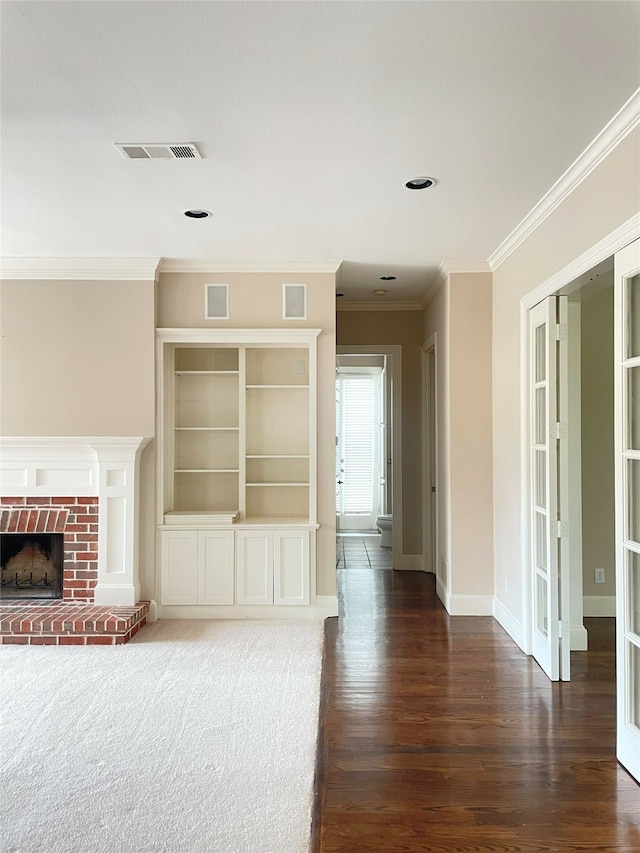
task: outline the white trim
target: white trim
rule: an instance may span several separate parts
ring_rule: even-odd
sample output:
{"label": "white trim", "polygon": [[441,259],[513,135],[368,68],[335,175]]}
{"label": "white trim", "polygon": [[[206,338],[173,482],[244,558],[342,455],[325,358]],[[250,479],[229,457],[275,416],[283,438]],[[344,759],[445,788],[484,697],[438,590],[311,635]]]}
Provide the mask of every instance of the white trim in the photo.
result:
{"label": "white trim", "polygon": [[605,261],[618,251],[640,236],[640,213],[637,213],[564,267],[531,291],[523,296],[520,303],[520,473],[521,493],[521,521],[522,541],[521,545],[523,649],[527,654],[531,654],[530,581],[529,550],[529,463],[528,434],[529,427],[528,394],[528,357],[529,337],[528,310],[542,300],[573,284],[578,278],[592,268]]}
{"label": "white trim", "polygon": [[[546,297],[554,294],[559,290],[571,284],[581,276],[619,251],[640,236],[640,213],[636,213],[608,235],[523,297],[522,301],[527,309],[532,307]],[[581,285],[577,283],[576,289]]]}
{"label": "white trim", "polygon": [[329,616],[338,616],[338,609],[337,596],[322,596],[315,600],[320,604],[310,605],[221,605],[158,605],[158,619],[269,619],[314,619],[323,620]]}
{"label": "white trim", "polygon": [[584,604],[584,617],[616,617],[616,595],[612,596],[584,596],[583,602]]}
{"label": "white trim", "polygon": [[[433,332],[423,344],[421,356],[422,380],[422,506],[423,510],[422,525],[423,529],[422,534],[423,566],[426,571],[437,575],[438,535],[438,441],[437,348],[437,333]],[[435,541],[432,542],[428,528],[435,514]],[[433,360],[433,389],[429,368]],[[432,483],[436,483],[436,493],[431,492]],[[431,400],[433,400],[433,413],[431,409]],[[429,432],[433,424],[433,435]],[[433,470],[430,462],[433,458]]]}
{"label": "white trim", "polygon": [[159,273],[166,273],[274,273],[282,274],[327,273],[335,274],[343,263],[337,260],[327,261],[273,262],[222,262],[211,259],[203,259],[199,260],[175,258],[160,258]]}
{"label": "white trim", "polygon": [[80,257],[7,257],[0,259],[0,279],[64,280],[156,280],[160,261],[159,257],[124,257],[120,258]]}
{"label": "white trim", "polygon": [[489,262],[484,260],[454,261],[442,261],[439,268],[444,275],[473,273],[491,273],[492,271]]}
{"label": "white trim", "polygon": [[438,597],[441,601],[448,613],[450,613],[450,594],[442,582],[441,578],[436,575],[436,593]]}
{"label": "white trim", "polygon": [[316,596],[314,603],[314,608],[316,617],[323,620],[329,617],[339,616],[339,608],[337,595],[323,595],[321,596]]}
{"label": "white trim", "polygon": [[495,596],[493,599],[493,617],[521,649],[526,653],[524,642],[524,635],[523,626],[516,618]]}
{"label": "white trim", "polygon": [[200,328],[156,328],[156,337],[158,342],[165,343],[193,343],[200,344],[213,343],[258,344],[272,343],[282,346],[309,343],[319,336],[322,329],[299,328],[258,329]]}
{"label": "white trim", "polygon": [[588,650],[588,633],[584,625],[574,625],[570,627],[570,647],[571,651],[584,651]]}
{"label": "white trim", "polygon": [[450,616],[493,616],[493,594],[473,595],[458,595],[454,594],[449,596],[449,604],[448,611]]}
{"label": "white trim", "polygon": [[637,89],[618,112],[511,233],[490,256],[488,260],[491,269],[495,270],[577,187],[640,123],[640,89]]}
{"label": "white trim", "polygon": [[341,300],[336,300],[336,310],[340,312],[347,311],[421,311],[423,307],[422,303],[412,301],[402,302],[396,301],[392,302],[388,301],[384,302],[379,301],[355,302],[345,302]]}
{"label": "white trim", "polygon": [[97,496],[99,533],[98,546],[98,576],[94,596],[95,605],[135,605],[140,597],[139,568],[139,463],[142,450],[151,439],[147,437],[113,436],[88,437],[84,436],[29,437],[1,437],[0,442],[0,476],[6,496]]}

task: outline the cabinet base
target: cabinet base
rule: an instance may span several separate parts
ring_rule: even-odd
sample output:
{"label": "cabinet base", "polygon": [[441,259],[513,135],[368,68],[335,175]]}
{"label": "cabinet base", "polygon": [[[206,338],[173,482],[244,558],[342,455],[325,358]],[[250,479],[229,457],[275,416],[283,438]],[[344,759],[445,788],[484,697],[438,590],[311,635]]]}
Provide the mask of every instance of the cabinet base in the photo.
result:
{"label": "cabinet base", "polygon": [[158,619],[267,619],[271,620],[286,619],[312,619],[323,620],[328,617],[338,615],[338,602],[336,596],[319,596],[314,604],[307,606],[272,605],[218,606],[194,605],[158,605],[157,614]]}

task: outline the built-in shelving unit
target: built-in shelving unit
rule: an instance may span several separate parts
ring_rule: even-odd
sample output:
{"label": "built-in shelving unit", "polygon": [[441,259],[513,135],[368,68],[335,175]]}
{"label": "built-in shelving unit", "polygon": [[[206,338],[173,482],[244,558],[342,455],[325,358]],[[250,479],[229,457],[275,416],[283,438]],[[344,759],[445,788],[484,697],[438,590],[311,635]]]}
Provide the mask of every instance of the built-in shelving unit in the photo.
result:
{"label": "built-in shelving unit", "polygon": [[[309,556],[314,550],[308,534],[316,528],[316,341],[319,330],[190,330],[158,330],[159,398],[159,472],[158,519],[163,567],[160,601],[166,604],[309,604]],[[221,581],[212,565],[207,568],[203,549],[217,558],[234,577]],[[186,567],[189,562],[197,566],[198,577],[193,577]],[[188,592],[184,591],[179,578],[183,571]],[[273,570],[281,563],[279,582]],[[280,556],[273,551],[276,545],[282,549]],[[202,571],[209,579],[203,586]],[[215,528],[216,535],[204,536]]]}

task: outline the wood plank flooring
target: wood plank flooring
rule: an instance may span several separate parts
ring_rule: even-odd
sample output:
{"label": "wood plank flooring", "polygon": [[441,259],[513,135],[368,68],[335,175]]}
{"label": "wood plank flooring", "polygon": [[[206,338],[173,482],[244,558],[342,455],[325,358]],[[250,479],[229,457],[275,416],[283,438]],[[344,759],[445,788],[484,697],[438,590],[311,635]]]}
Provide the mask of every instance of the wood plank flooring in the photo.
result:
{"label": "wood plank flooring", "polygon": [[615,689],[613,619],[587,619],[592,651],[572,654],[573,681],[552,684],[532,660],[526,657],[491,617],[449,617],[436,596],[433,575],[394,571],[349,557],[348,545],[346,567],[338,570],[341,618],[327,620],[312,853],[391,853],[485,851],[500,853],[552,851],[611,851],[640,853],[640,788],[615,759]]}

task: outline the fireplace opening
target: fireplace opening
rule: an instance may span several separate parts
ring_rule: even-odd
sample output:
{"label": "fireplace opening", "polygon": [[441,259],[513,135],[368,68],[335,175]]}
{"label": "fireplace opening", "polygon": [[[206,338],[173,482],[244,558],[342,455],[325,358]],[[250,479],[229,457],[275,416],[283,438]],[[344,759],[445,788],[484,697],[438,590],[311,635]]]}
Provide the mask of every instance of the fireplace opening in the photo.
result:
{"label": "fireplace opening", "polygon": [[30,533],[10,534],[2,533],[0,537],[0,554],[1,576],[0,599],[62,599],[62,574],[64,553],[63,534],[57,533]]}

